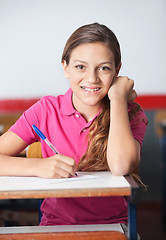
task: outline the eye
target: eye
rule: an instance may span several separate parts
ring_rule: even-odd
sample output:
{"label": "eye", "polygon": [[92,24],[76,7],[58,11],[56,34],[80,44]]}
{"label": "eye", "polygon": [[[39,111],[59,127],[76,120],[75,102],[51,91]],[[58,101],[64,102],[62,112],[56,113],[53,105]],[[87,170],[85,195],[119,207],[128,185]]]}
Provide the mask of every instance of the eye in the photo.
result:
{"label": "eye", "polygon": [[110,67],[106,66],[103,66],[98,69],[101,71],[110,71],[111,70]]}
{"label": "eye", "polygon": [[80,70],[85,70],[85,66],[83,65],[76,65],[75,67]]}

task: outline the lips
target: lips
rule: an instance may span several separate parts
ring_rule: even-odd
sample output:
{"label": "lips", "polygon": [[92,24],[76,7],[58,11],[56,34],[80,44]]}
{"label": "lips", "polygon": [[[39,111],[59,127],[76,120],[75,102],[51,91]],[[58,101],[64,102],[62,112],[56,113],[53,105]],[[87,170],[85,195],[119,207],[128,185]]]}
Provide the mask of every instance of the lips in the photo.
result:
{"label": "lips", "polygon": [[86,91],[89,92],[96,92],[101,89],[99,87],[95,88],[90,88],[82,86],[81,88]]}

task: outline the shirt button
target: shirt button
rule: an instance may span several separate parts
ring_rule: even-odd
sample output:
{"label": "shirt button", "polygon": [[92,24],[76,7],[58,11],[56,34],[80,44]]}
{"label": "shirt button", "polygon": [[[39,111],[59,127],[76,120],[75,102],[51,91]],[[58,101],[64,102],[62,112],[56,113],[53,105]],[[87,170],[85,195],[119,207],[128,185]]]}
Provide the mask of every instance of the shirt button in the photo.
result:
{"label": "shirt button", "polygon": [[85,128],[81,131],[86,132],[86,128]]}
{"label": "shirt button", "polygon": [[77,117],[79,118],[79,115],[77,113],[76,116]]}

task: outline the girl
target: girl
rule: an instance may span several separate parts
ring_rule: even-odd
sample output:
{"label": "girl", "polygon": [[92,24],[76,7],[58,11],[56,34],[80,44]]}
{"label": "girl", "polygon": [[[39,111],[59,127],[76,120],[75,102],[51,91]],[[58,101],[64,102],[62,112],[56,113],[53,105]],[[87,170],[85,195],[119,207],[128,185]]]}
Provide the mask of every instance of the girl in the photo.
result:
{"label": "girl", "polygon": [[[67,41],[62,57],[62,63],[65,75],[70,81],[71,88],[64,94],[56,97],[50,96],[44,97],[23,114],[19,120],[0,139],[0,175],[29,176],[36,176],[44,178],[66,178],[75,174],[76,169],[80,171],[98,171],[109,170],[116,175],[124,175],[132,173],[139,166],[141,147],[146,128],[147,120],[145,115],[138,105],[132,101],[136,98],[136,93],[133,88],[135,83],[127,77],[118,76],[121,65],[121,58],[120,47],[116,37],[112,31],[105,26],[96,23],[83,26],[76,30]],[[53,198],[44,200],[41,209],[43,215],[41,225],[69,224],[127,223],[127,206],[125,198],[121,197],[96,197],[92,198]],[[40,140],[32,128],[33,123],[43,132],[61,154],[55,155],[51,149],[46,145],[44,141],[41,142],[42,147],[43,159],[28,159],[14,157],[30,144]]]}

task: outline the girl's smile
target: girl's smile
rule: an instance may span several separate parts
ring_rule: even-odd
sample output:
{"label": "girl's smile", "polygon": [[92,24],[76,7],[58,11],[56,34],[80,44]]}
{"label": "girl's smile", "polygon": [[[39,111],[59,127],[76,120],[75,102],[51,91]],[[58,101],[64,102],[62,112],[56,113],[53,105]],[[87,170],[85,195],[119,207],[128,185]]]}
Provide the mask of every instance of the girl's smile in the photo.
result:
{"label": "girl's smile", "polygon": [[95,88],[92,87],[88,87],[82,86],[81,88],[88,94],[94,94],[98,92],[101,88],[98,87],[98,88],[93,87]]}
{"label": "girl's smile", "polygon": [[89,110],[93,116],[97,113],[101,106],[103,98],[106,96],[111,85],[113,79],[116,74],[116,70],[115,65],[114,56],[112,52],[104,43],[100,42],[93,43],[88,43],[82,44],[75,48],[71,53],[69,64],[67,65],[65,61],[63,62],[63,66],[66,78],[70,79],[70,84],[73,91],[73,105],[79,112],[83,114]]}

